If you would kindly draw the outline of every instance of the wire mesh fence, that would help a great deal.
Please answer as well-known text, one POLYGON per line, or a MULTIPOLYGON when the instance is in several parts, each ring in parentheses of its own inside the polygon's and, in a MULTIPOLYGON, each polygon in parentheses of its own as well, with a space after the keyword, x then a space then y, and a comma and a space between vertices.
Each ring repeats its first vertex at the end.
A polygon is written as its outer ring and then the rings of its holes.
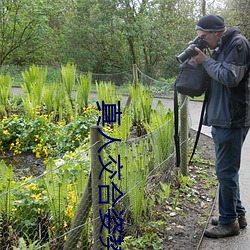
MULTIPOLYGON (((48 159, 42 167, 43 173, 36 176, 23 177, 17 178, 11 166, 2 161, 0 168, 0 207, 1 211, 0 218, 0 249, 99 249, 103 248, 123 246, 126 237, 136 237, 144 231, 140 228, 142 222, 149 220, 154 214, 155 203, 162 197, 163 190, 162 186, 171 183, 173 173, 175 173, 175 158, 173 134, 174 134, 173 113, 167 112, 159 114, 165 119, 162 123, 142 128, 140 124, 133 124, 129 138, 124 138, 122 134, 117 133, 117 138, 102 137, 96 136, 89 147, 74 153, 80 156, 73 159, 69 158, 58 160, 48 159), (101 143, 107 142, 100 155, 101 143), (99 174, 92 169, 99 164, 99 174)), ((141 73, 143 79, 155 80, 141 73)), ((186 109, 186 100, 180 108, 186 109)), ((142 80, 143 84, 148 84, 146 80, 142 80)), ((104 79, 99 76, 99 80, 104 79)), ((182 145, 186 143, 184 139, 182 145)))

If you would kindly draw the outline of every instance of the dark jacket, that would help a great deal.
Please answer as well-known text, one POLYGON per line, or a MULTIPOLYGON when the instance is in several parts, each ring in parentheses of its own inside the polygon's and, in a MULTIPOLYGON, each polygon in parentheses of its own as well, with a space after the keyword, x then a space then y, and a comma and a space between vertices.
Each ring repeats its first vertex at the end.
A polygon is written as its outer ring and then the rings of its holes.
POLYGON ((214 50, 212 57, 207 57, 203 64, 205 69, 211 78, 208 95, 208 100, 205 117, 204 118, 204 125, 213 126, 217 126, 225 128, 238 128, 248 126, 250 126, 250 78, 249 74, 250 56, 250 47, 248 41, 240 34, 240 30, 236 27, 233 27, 225 32, 218 50, 214 50))

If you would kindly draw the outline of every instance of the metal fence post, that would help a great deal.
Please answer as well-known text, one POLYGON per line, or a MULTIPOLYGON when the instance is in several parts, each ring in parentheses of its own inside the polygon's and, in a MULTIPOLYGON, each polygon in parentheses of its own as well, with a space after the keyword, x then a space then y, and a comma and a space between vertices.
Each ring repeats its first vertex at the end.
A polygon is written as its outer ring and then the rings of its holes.
POLYGON ((188 172, 188 97, 185 95, 180 94, 181 100, 180 119, 180 146, 181 144, 180 153, 181 157, 180 162, 181 175, 187 176, 188 172))
POLYGON ((104 206, 99 202, 99 198, 103 196, 102 189, 99 189, 99 186, 104 185, 103 176, 99 181, 99 176, 102 169, 102 166, 98 156, 102 153, 98 153, 99 148, 103 145, 103 139, 101 134, 99 133, 98 128, 101 128, 100 127, 96 125, 92 125, 90 128, 91 154, 91 165, 92 187, 92 194, 93 216, 93 229, 94 239, 93 250, 99 250, 103 248, 103 246, 100 240, 100 236, 103 241, 106 244, 107 237, 106 234, 104 227, 101 233, 102 222, 100 216, 100 211, 101 211, 105 213, 106 212, 101 210, 104 206))

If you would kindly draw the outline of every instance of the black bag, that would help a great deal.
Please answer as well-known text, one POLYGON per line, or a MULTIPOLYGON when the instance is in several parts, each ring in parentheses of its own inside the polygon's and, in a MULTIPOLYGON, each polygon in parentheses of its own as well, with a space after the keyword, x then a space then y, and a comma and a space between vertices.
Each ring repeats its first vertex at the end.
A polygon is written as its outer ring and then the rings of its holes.
POLYGON ((207 73, 202 65, 199 65, 191 58, 181 64, 181 70, 175 82, 174 97, 174 114, 175 134, 174 136, 176 152, 176 166, 180 168, 180 149, 179 132, 178 134, 179 127, 178 118, 179 120, 178 107, 178 92, 184 95, 187 95, 192 97, 197 96, 201 96, 205 91, 205 95, 202 107, 199 125, 191 157, 190 158, 189 163, 191 162, 197 146, 202 126, 202 122, 205 110, 207 99, 207 89, 209 78, 207 73))
POLYGON ((177 92, 186 95, 193 97, 196 96, 201 96, 205 91, 207 87, 207 82, 209 78, 207 73, 204 68, 203 65, 199 65, 191 58, 181 64, 180 69, 181 67, 180 73, 177 78, 175 83, 177 92))

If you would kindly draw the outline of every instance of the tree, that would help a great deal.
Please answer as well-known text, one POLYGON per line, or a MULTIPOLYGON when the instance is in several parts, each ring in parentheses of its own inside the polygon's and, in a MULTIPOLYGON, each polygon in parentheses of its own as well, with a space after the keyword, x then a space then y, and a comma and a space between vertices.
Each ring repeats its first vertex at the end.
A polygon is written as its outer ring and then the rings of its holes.
POLYGON ((175 67, 175 71, 173 71, 173 63, 177 62, 175 58, 177 49, 180 51, 194 36, 194 32, 186 33, 189 29, 193 31, 194 24, 193 11, 193 1, 189 1, 184 3, 180 0, 78 0, 76 10, 76 15, 72 19, 68 28, 68 37, 65 49, 70 60, 74 60, 81 69, 95 71, 101 73, 106 73, 126 70, 136 64, 147 74, 155 77, 166 73, 170 76, 175 75, 178 68, 178 63, 175 67), (188 6, 183 13, 180 11, 179 7, 183 9, 188 6), (183 14, 191 13, 186 18, 183 14), (170 69, 166 70, 169 65, 170 69), (188 26, 190 21, 192 24, 188 26))
POLYGON ((223 6, 224 7, 222 11, 221 12, 223 16, 225 19, 226 25, 229 27, 235 25, 235 26, 239 26, 243 34, 249 39, 250 39, 250 2, 247 0, 225 0, 223 6))
MULTIPOLYGON (((6 1, 0 1, 0 34, 1 32, 0 41, 1 45, 0 52, 0 65, 1 65, 22 47, 27 43, 37 38, 39 33, 43 32, 43 23, 45 15, 46 10, 40 6, 38 1, 18 0, 10 0, 6 1)), ((36 49, 41 46, 41 42, 37 43, 35 47, 29 49, 26 53, 32 53, 36 49)))

